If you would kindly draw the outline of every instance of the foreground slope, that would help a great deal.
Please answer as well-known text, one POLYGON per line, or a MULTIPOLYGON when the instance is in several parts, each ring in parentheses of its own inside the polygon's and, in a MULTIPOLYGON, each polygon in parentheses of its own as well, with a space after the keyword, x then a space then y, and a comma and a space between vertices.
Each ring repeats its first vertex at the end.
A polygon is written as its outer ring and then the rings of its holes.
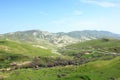
POLYGON ((0 51, 2 52, 6 52, 14 54, 21 54, 27 56, 49 56, 54 54, 52 53, 50 52, 52 51, 48 51, 50 50, 35 47, 31 46, 33 45, 25 44, 21 43, 9 40, 0 40, 0 51))
POLYGON ((0 68, 2 68, 9 67, 10 63, 15 62, 25 61, 29 61, 36 57, 40 57, 51 56, 55 56, 58 54, 53 53, 49 50, 44 49, 35 47, 31 46, 33 45, 25 44, 9 40, 0 40, 0 68))
POLYGON ((86 64, 79 66, 73 66, 59 67, 49 68, 45 68, 37 70, 27 69, 23 69, 10 72, 11 73, 0 73, 2 77, 3 74, 4 74, 5 79, 3 80, 120 80, 120 57, 117 57, 111 60, 101 60, 93 62, 90 62, 86 64), (26 73, 27 71, 27 75, 26 73))

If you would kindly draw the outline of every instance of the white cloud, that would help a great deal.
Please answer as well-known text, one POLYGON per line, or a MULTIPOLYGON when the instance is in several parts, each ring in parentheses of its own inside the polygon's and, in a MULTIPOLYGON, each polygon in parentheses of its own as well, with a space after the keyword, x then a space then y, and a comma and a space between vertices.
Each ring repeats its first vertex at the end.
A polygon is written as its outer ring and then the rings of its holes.
POLYGON ((115 7, 119 5, 116 3, 106 1, 102 1, 102 0, 101 1, 93 0, 81 0, 81 2, 88 3, 96 5, 103 7, 115 7))
POLYGON ((79 10, 75 10, 74 13, 74 15, 79 15, 77 16, 84 14, 79 10))

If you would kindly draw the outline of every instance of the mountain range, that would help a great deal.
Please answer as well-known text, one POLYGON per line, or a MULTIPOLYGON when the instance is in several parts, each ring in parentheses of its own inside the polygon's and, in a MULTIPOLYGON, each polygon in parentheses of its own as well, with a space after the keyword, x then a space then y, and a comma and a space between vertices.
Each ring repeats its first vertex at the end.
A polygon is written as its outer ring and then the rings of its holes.
POLYGON ((31 30, 27 31, 19 31, 10 33, 2 34, 0 36, 0 80, 32 80, 30 79, 37 80, 88 80, 120 80, 120 35, 106 31, 87 30, 81 31, 74 31, 66 33, 62 32, 56 33, 52 33, 44 31, 34 30, 31 30), (23 76, 24 73, 24 78, 23 76))
POLYGON ((88 40, 103 38, 109 38, 120 39, 120 35, 119 34, 111 33, 113 32, 104 31, 90 30, 78 31, 74 31, 66 33, 65 32, 51 33, 46 31, 34 30, 30 30, 26 31, 20 31, 9 33, 4 34, 0 34, 0 39, 5 39, 17 41, 21 42, 30 43, 36 46, 38 46, 43 48, 58 47, 62 47, 67 45, 70 44, 78 42, 80 42, 88 40))

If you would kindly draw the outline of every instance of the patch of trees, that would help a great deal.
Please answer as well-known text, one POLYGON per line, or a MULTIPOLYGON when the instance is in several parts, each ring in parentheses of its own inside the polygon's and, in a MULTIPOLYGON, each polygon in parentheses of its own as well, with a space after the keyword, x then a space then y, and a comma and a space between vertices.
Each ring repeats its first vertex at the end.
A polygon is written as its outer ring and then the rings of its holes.
POLYGON ((15 54, 3 52, 1 50, 0 55, 0 68, 5 68, 9 67, 9 65, 11 62, 23 59, 28 59, 28 57, 26 56, 24 56, 20 54, 15 54))
POLYGON ((102 60, 111 59, 115 57, 112 57, 112 54, 109 58, 107 54, 107 57, 105 57, 105 54, 103 58, 100 57, 102 56, 94 56, 93 54, 89 54, 79 53, 80 54, 76 54, 73 58, 69 59, 70 58, 55 57, 43 57, 37 56, 39 57, 35 57, 30 61, 24 61, 23 63, 11 62, 9 65, 11 69, 8 70, 12 70, 24 68, 31 68, 35 69, 44 68, 42 67, 46 68, 58 66, 75 65, 79 65, 84 64, 88 62, 94 61, 98 59, 104 59, 102 60), (93 58, 89 58, 88 54, 89 55, 91 55, 89 56, 93 58), (85 55, 87 55, 87 59, 86 56, 85 55), (86 57, 83 57, 84 56, 86 57))
POLYGON ((95 60, 92 58, 84 58, 80 57, 83 55, 81 54, 80 55, 76 55, 76 56, 72 58, 74 59, 66 59, 59 57, 55 58, 51 57, 34 57, 32 61, 26 62, 24 62, 20 64, 14 62, 10 64, 12 70, 13 69, 14 71, 14 69, 27 68, 40 69, 38 68, 47 67, 45 68, 50 67, 60 66, 73 65, 78 65, 85 64, 86 63, 95 60))
POLYGON ((80 77, 80 80, 91 80, 87 75, 78 76, 80 77))
POLYGON ((19 69, 24 68, 29 68, 38 69, 43 67, 47 67, 45 68, 50 67, 60 66, 73 65, 78 65, 83 64, 87 62, 88 62, 88 61, 82 58, 78 58, 68 59, 64 59, 60 57, 55 58, 49 57, 34 57, 34 59, 32 61, 24 62, 20 64, 16 62, 14 62, 10 64, 11 70, 19 69))
POLYGON ((111 39, 104 38, 100 39, 105 42, 107 42, 111 39))

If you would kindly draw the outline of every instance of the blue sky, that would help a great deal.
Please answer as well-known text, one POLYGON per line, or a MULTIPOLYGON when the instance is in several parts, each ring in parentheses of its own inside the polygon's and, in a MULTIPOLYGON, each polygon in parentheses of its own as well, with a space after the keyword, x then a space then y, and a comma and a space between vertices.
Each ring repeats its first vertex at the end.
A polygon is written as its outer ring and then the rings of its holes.
POLYGON ((20 31, 26 30, 37 29, 45 31, 54 32, 66 32, 73 31, 78 30, 76 31, 87 30, 102 30, 109 31, 120 34, 120 0, 0 0, 0 34, 9 32, 20 31))

